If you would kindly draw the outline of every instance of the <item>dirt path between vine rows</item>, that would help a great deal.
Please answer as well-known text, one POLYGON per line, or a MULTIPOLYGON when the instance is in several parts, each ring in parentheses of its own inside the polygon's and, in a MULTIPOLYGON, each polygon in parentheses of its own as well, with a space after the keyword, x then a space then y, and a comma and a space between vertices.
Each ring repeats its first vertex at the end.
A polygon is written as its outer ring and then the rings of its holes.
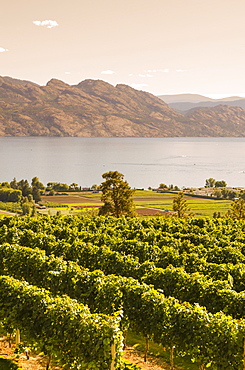
MULTIPOLYGON (((132 363, 137 365, 143 369, 150 370, 170 370, 170 365, 165 362, 160 358, 148 355, 147 362, 144 362, 144 353, 136 350, 132 347, 127 347, 125 352, 124 353, 123 357, 132 363)), ((185 369, 175 366, 175 370, 183 370, 185 369)))
MULTIPOLYGON (((136 350, 132 347, 127 347, 124 353, 123 357, 132 363, 137 365, 145 370, 170 370, 170 366, 167 364, 160 358, 149 356, 147 362, 144 362, 144 354, 141 352, 136 350)), ((28 360, 24 354, 20 354, 18 361, 18 365, 24 370, 42 370, 46 369, 47 359, 45 356, 42 356, 30 354, 30 358, 28 360)), ((0 356, 13 359, 17 358, 14 352, 15 347, 13 344, 10 349, 8 344, 4 338, 0 338, 0 356)), ((63 369, 57 366, 51 365, 50 370, 61 370, 63 369)), ((181 370, 181 368, 175 367, 176 370, 181 370)))

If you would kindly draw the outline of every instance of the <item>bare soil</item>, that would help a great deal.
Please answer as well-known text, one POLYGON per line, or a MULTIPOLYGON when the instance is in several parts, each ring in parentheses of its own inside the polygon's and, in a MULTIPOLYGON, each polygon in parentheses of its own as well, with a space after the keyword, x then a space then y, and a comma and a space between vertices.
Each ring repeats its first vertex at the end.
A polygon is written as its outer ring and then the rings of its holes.
MULTIPOLYGON (((9 359, 12 359, 18 362, 18 366, 22 368, 24 370, 42 370, 46 369, 46 364, 47 366, 48 359, 46 356, 42 356, 37 354, 30 353, 29 355, 29 359, 28 360, 25 354, 20 354, 18 360, 17 358, 15 352, 14 354, 15 349, 15 345, 13 344, 9 348, 9 344, 6 338, 2 337, 1 339, 0 337, 0 355, 9 359)), ((62 368, 55 366, 51 366, 51 370, 62 370, 62 368)))
MULTIPOLYGON (((132 363, 137 365, 143 369, 150 370, 170 370, 170 365, 165 362, 160 358, 152 356, 149 355, 147 358, 147 362, 144 362, 144 353, 136 350, 132 347, 127 347, 124 353, 123 357, 132 363)), ((185 369, 175 366, 175 370, 183 370, 185 369)))
MULTIPOLYGON (((6 338, 0 338, 0 356, 4 357, 18 361, 18 366, 19 366, 24 370, 45 370, 48 360, 46 356, 42 356, 37 354, 30 353, 28 360, 25 354, 20 354, 18 360, 16 358, 16 354, 14 353, 15 345, 12 345, 10 349, 9 344, 6 340, 6 338)), ((148 370, 170 370, 170 366, 160 359, 152 356, 148 356, 147 362, 144 362, 144 354, 141 352, 136 350, 132 347, 127 347, 124 353, 123 357, 132 363, 137 365, 143 369, 148 370)), ((55 366, 51 364, 50 370, 62 370, 62 368, 55 366)), ((181 369, 176 367, 176 370, 181 369)))
POLYGON ((146 207, 144 208, 139 208, 136 210, 139 215, 142 216, 154 216, 161 215, 168 216, 172 214, 174 212, 167 212, 161 209, 146 207))
POLYGON ((92 203, 97 202, 95 203, 100 203, 100 198, 91 198, 73 195, 58 195, 56 196, 42 196, 42 202, 52 202, 61 204, 80 203, 92 203))

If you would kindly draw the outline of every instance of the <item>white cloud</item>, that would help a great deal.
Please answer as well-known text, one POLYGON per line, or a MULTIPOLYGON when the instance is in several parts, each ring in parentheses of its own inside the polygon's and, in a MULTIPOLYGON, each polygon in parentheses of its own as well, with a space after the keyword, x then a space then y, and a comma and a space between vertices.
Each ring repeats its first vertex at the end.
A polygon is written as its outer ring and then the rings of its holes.
POLYGON ((104 70, 106 71, 102 71, 101 74, 105 74, 110 75, 115 74, 115 72, 111 70, 104 70))
POLYGON ((186 72, 188 70, 178 69, 177 68, 176 72, 186 72))
POLYGON ((43 26, 49 28, 51 28, 59 26, 59 25, 56 21, 50 20, 46 20, 42 21, 33 21, 33 25, 34 24, 37 26, 43 26))
POLYGON ((156 73, 161 72, 168 73, 170 70, 166 68, 167 69, 150 69, 145 72, 152 74, 150 73, 156 73))
POLYGON ((1 47, 0 48, 0 52, 5 52, 9 50, 1 47))
POLYGON ((70 72, 65 72, 65 74, 67 74, 68 75, 72 73, 70 72))
POLYGON ((130 77, 134 76, 132 75, 134 74, 129 74, 130 77))
POLYGON ((146 84, 142 84, 132 83, 131 86, 132 88, 139 89, 149 86, 146 84))
POLYGON ((149 78, 153 77, 153 75, 147 74, 140 74, 137 76, 141 77, 145 77, 149 78))

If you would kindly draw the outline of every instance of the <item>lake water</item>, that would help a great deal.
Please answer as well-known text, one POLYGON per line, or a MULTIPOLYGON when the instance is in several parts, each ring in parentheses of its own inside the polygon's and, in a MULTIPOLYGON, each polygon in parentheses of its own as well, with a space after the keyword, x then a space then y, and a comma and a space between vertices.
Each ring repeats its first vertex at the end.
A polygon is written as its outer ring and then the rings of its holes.
POLYGON ((212 177, 218 180, 225 180, 229 186, 245 186, 245 138, 76 138, 67 137, 63 138, 49 137, 0 137, 0 181, 11 181, 15 176, 18 181, 24 178, 30 180, 36 175, 45 185, 49 182, 63 182, 69 184, 74 182, 84 187, 102 183, 101 173, 111 170, 116 170, 124 174, 131 187, 140 188, 157 187, 161 183, 178 185, 180 187, 199 187, 205 185, 205 179, 212 177))

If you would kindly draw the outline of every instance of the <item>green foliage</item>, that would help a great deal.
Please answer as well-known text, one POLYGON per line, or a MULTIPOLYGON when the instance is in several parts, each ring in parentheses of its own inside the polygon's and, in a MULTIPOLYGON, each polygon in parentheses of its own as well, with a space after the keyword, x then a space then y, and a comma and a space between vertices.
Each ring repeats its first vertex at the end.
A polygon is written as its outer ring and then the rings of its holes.
POLYGON ((70 191, 79 191, 80 189, 78 185, 79 184, 73 183, 71 185, 70 183, 69 190, 70 191))
POLYGON ((41 193, 39 188, 35 186, 33 186, 32 189, 32 195, 35 202, 37 202, 41 201, 41 193))
POLYGON ((5 188, 9 188, 10 186, 11 185, 7 182, 2 182, 1 184, 0 182, 0 187, 5 188))
POLYGON ((1 202, 0 200, 0 209, 6 211, 16 213, 21 213, 21 208, 19 203, 13 202, 1 202))
POLYGON ((17 183, 18 189, 21 190, 23 198, 24 197, 28 197, 26 196, 29 196, 27 195, 32 193, 32 189, 30 185, 29 184, 28 180, 25 180, 23 179, 18 182, 17 183))
POLYGON ((60 360, 62 364, 75 369, 79 363, 81 369, 103 369, 107 370, 112 360, 111 355, 111 344, 115 343, 117 347, 116 360, 120 360, 121 338, 118 328, 119 323, 117 318, 91 314, 88 308, 65 296, 62 297, 52 298, 49 293, 43 289, 39 289, 9 277, 0 277, 0 319, 5 320, 21 330, 28 339, 35 340, 44 351, 48 354, 54 353, 60 360))
POLYGON ((52 190, 58 192, 62 192, 69 191, 69 185, 62 183, 53 182, 49 182, 47 185, 47 191, 51 191, 52 190))
POLYGON ((2 358, 0 355, 0 366, 1 370, 23 370, 19 367, 18 367, 17 363, 15 361, 8 359, 2 358))
POLYGON ((177 217, 186 217, 189 215, 191 215, 187 213, 191 210, 190 209, 187 205, 187 203, 185 199, 184 198, 184 194, 183 192, 179 192, 177 197, 174 197, 173 202, 173 212, 174 210, 177 214, 177 217))
MULTIPOLYGON (((88 305, 92 313, 110 315, 122 309, 124 314, 121 321, 122 329, 128 326, 165 347, 176 346, 176 352, 188 354, 198 365, 213 369, 232 370, 242 369, 245 300, 244 296, 245 284, 245 221, 228 218, 205 219, 187 218, 156 218, 142 219, 136 218, 92 217, 44 216, 36 220, 29 217, 0 219, 0 268, 3 274, 9 274, 22 281, 28 287, 24 280, 48 290, 59 299, 65 293, 78 301, 88 305), (85 266, 92 271, 85 270, 85 266)), ((29 306, 24 306, 32 326, 32 294, 28 292, 28 299, 22 296, 23 286, 18 282, 18 307, 28 301, 29 306)), ((65 359, 65 353, 61 354, 50 338, 45 347, 71 363, 77 355, 67 347, 69 360, 65 359)), ((5 294, 5 288, 1 288, 0 307, 13 303, 5 294)), ((17 324, 16 319, 21 314, 11 308, 11 313, 5 315, 10 322, 17 324)), ((40 295, 40 304, 49 305, 50 294, 49 298, 40 295)), ((60 307, 70 307, 71 302, 60 301, 60 307)), ((41 320, 50 310, 42 306, 41 320)), ((31 335, 23 325, 22 329, 27 337, 31 335)), ((66 320, 58 320, 62 325, 66 320)), ((52 302, 52 307, 56 307, 56 303, 52 302)), ((40 344, 44 343, 41 337, 40 344)))
POLYGON ((7 202, 19 202, 21 199, 21 192, 22 191, 9 188, 0 188, 0 201, 7 202))
POLYGON ((215 181, 215 185, 216 189, 217 187, 221 187, 222 188, 227 186, 227 183, 223 180, 218 180, 220 181, 215 181))
POLYGON ((33 177, 32 180, 31 185, 33 189, 34 187, 40 190, 44 190, 45 188, 45 186, 40 182, 38 177, 33 177))
POLYGON ((216 187, 216 188, 220 187, 222 188, 227 186, 227 183, 223 180, 219 180, 217 181, 213 178, 208 178, 210 179, 206 179, 205 187, 216 187))
POLYGON ((142 370, 142 368, 135 364, 133 364, 128 361, 124 359, 123 358, 121 370, 142 370))
POLYGON ((22 202, 22 214, 25 215, 31 215, 32 209, 32 203, 28 202, 24 202, 23 204, 22 202))
POLYGON ((120 173, 116 171, 109 171, 101 176, 106 180, 100 185, 100 189, 102 192, 101 201, 105 204, 100 208, 99 215, 112 215, 116 217, 121 217, 122 215, 131 216, 129 217, 135 216, 135 210, 132 196, 134 195, 134 190, 130 188, 129 184, 123 179, 124 176, 120 173))
POLYGON ((230 211, 228 214, 228 216, 234 219, 244 219, 245 217, 245 201, 243 198, 239 197, 239 198, 234 200, 232 204, 232 206, 230 211))
POLYGON ((213 178, 208 178, 210 179, 206 179, 205 187, 214 187, 215 185, 216 180, 213 178))

